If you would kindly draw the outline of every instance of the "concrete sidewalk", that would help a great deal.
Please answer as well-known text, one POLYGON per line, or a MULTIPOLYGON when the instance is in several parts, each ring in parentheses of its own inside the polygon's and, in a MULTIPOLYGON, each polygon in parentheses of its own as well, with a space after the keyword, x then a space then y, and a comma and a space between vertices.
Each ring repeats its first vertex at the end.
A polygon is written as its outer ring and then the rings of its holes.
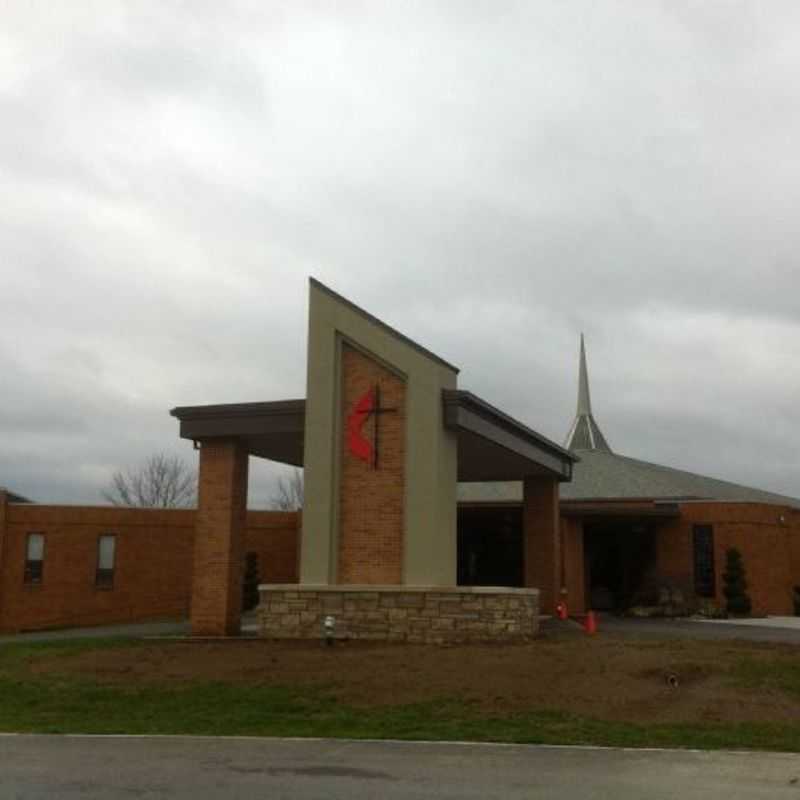
POLYGON ((442 800, 519 800, 533 798, 647 800, 750 800, 800 797, 800 757, 790 754, 636 750, 443 743, 419 743, 330 740, 234 739, 229 738, 0 736, 0 796, 28 800, 55 798, 62 800, 115 800, 132 797, 189 800, 281 798, 296 800, 351 800, 355 797, 388 800, 435 798, 442 800))
POLYGON ((692 621, 713 624, 773 629, 782 629, 800 631, 800 617, 791 616, 767 616, 769 617, 742 619, 710 619, 698 618, 692 621))

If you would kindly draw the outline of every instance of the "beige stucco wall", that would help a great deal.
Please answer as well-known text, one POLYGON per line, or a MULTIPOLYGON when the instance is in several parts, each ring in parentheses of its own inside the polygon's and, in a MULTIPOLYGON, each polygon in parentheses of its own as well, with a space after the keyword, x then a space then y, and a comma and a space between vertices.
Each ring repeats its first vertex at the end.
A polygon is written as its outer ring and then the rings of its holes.
POLYGON ((301 583, 326 584, 335 583, 338 533, 338 489, 340 425, 340 370, 341 342, 345 339, 404 376, 407 382, 406 482, 403 583, 415 585, 451 586, 456 584, 456 510, 457 448, 455 435, 443 427, 441 390, 457 388, 457 371, 418 349, 401 337, 312 281, 310 286, 307 389, 304 456, 305 476, 305 501, 300 562, 301 583))

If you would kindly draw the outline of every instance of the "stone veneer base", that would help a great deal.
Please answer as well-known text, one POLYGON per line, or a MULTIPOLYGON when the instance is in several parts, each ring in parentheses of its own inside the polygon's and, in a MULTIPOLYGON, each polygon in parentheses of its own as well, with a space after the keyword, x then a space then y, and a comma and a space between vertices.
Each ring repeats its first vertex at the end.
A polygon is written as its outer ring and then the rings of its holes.
POLYGON ((259 635, 266 638, 297 639, 322 639, 324 619, 329 615, 335 619, 335 639, 381 640, 440 644, 488 641, 528 641, 538 634, 539 590, 502 587, 427 587, 396 585, 259 585, 260 601, 257 613, 259 635))

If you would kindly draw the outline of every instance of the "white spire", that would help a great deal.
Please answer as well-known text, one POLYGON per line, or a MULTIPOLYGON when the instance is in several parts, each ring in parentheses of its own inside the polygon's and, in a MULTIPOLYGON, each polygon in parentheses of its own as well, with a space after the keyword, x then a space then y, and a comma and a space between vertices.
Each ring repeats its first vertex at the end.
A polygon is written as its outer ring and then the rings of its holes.
POLYGON ((583 333, 581 333, 580 340, 579 384, 578 393, 577 415, 591 415, 591 402, 588 378, 588 373, 583 333))
POLYGON ((578 399, 576 416, 566 439, 565 445, 568 449, 581 450, 598 450, 608 452, 612 452, 592 415, 588 372, 583 332, 581 334, 580 345, 578 399))

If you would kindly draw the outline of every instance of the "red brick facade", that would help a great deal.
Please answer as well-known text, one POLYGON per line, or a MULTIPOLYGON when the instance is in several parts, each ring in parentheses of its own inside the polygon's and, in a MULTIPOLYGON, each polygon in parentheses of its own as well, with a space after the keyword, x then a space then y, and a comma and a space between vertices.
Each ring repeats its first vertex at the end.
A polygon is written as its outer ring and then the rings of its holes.
POLYGON ((402 582, 403 564, 405 444, 405 381, 382 365, 345 343, 342 350, 342 431, 338 566, 338 582, 345 584, 396 584, 402 582), (374 440, 374 425, 379 425, 378 464, 356 457, 350 450, 347 432, 347 420, 359 399, 376 386, 380 387, 380 406, 394 410, 371 416, 362 430, 368 439, 374 440))
MULTIPOLYGON (((8 632, 72 626, 131 622, 162 618, 186 617, 189 611, 192 574, 195 510, 159 510, 104 507, 47 506, 31 504, 7 504, 0 496, 0 631, 8 632), (99 535, 115 534, 116 548, 113 588, 98 588, 95 583, 99 535), (41 584, 25 584, 24 577, 26 540, 29 533, 44 533, 45 545, 41 584)), ((274 584, 297 581, 298 514, 252 511, 248 513, 244 550, 258 553, 261 580, 274 584)))
POLYGON ((732 547, 739 549, 743 557, 754 614, 790 615, 794 613, 792 596, 794 585, 800 584, 800 511, 786 507, 754 503, 695 502, 681 504, 681 518, 662 527, 657 533, 657 550, 658 568, 664 574, 691 585, 693 578, 693 525, 706 524, 713 526, 716 602, 724 608, 723 577, 726 551, 732 547))
MULTIPOLYGON (((72 626, 131 622, 162 618, 186 617, 189 611, 194 551, 195 511, 7 504, 0 494, 0 631, 8 632, 72 626), (113 589, 95 587, 98 539, 103 533, 116 535, 116 553, 113 589), (38 586, 24 583, 26 537, 29 533, 44 533, 45 545, 42 582, 38 586)), ((724 606, 722 575, 727 547, 737 547, 742 552, 755 613, 793 614, 792 588, 800 582, 800 511, 765 504, 696 502, 680 504, 680 517, 660 523, 656 533, 658 573, 688 587, 693 583, 692 527, 696 524, 711 524, 714 534, 717 603, 724 606)), ((299 514, 251 511, 247 515, 244 551, 258 553, 260 578, 264 583, 285 584, 298 582, 299 514)), ((578 518, 561 516, 561 584, 567 588, 570 613, 585 611, 582 526, 578 518)))
MULTIPOLYGON (((754 614, 789 615, 794 614, 793 587, 800 584, 800 511, 789 507, 746 502, 728 502, 696 501, 679 503, 679 516, 659 522, 655 528, 656 557, 654 567, 656 575, 669 581, 691 595, 694 587, 694 562, 693 531, 694 525, 709 525, 713 531, 715 579, 715 602, 721 609, 725 606, 723 574, 725 567, 726 551, 733 546, 742 552, 754 614)), ((583 552, 582 521, 571 515, 561 519, 564 566, 564 585, 568 588, 569 610, 578 613, 585 611, 587 602, 583 552)), ((616 502, 608 501, 607 505, 624 506, 630 511, 652 509, 654 504, 646 501, 616 502)))
POLYGON ((540 610, 544 613, 553 613, 562 584, 561 553, 561 540, 559 526, 559 484, 555 478, 525 478, 524 484, 523 521, 523 543, 525 570, 524 577, 525 586, 538 588, 540 592, 540 610))
POLYGON ((566 517, 561 517, 561 544, 562 578, 561 584, 567 591, 565 599, 569 612, 581 613, 585 610, 585 593, 586 589, 584 575, 584 549, 583 534, 581 525, 577 520, 566 517))
POLYGON ((192 584, 191 623, 193 635, 235 635, 239 633, 241 610, 241 586, 244 561, 244 542, 247 508, 248 452, 242 443, 236 440, 226 441, 204 441, 201 448, 198 487, 198 507, 196 519, 193 561, 194 580, 192 584))

